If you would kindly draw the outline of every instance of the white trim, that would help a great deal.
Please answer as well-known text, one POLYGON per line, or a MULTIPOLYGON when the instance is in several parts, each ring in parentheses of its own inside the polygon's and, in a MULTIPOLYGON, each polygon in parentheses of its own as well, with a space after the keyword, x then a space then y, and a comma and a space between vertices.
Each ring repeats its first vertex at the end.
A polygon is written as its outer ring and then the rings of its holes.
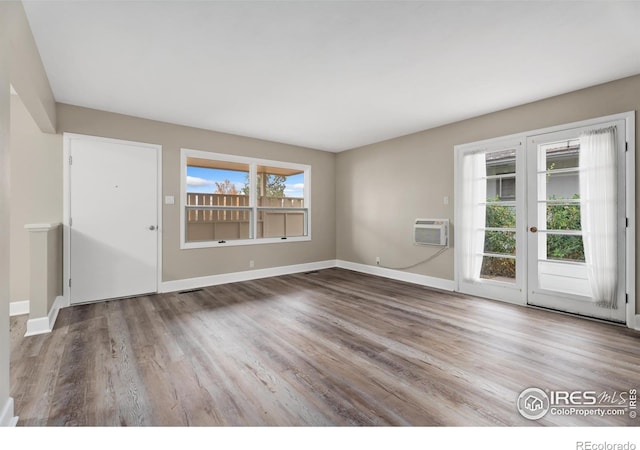
POLYGON ((163 150, 162 146, 157 146, 157 150, 156 154, 157 158, 157 189, 156 193, 158 202, 157 209, 157 223, 156 227, 157 231, 157 253, 157 259, 156 292, 159 292, 160 286, 162 282, 163 272, 163 237, 164 231, 163 208, 164 204, 163 199, 163 150))
POLYGON ((70 154, 70 140, 77 135, 63 133, 63 217, 62 221, 63 231, 63 280, 62 285, 64 302, 66 307, 70 305, 70 292, 68 284, 70 277, 70 230, 69 226, 70 212, 70 166, 69 162, 70 154))
POLYGON ((628 325, 631 328, 640 331, 640 315, 636 315, 631 317, 630 316, 630 321, 628 325))
POLYGON ((628 297, 626 323, 628 327, 640 330, 640 320, 636 308, 636 200, 635 196, 636 186, 636 160, 635 155, 636 151, 635 132, 635 111, 625 113, 626 140, 628 147, 626 153, 626 212, 626 216, 628 220, 628 226, 626 230, 626 292, 628 297))
POLYGON ((397 270, 362 264, 341 260, 336 260, 336 267, 342 268, 368 274, 411 283, 447 291, 454 291, 455 285, 455 281, 407 272, 397 270))
POLYGON ((18 421, 18 417, 13 415, 14 413, 14 401, 12 397, 9 397, 6 401, 4 406, 0 411, 0 427, 15 427, 18 421))
POLYGON ((247 281, 258 279, 331 268, 337 267, 415 284, 447 291, 454 291, 454 281, 444 279, 362 264, 341 260, 329 260, 317 262, 238 272, 186 279, 162 282, 159 293, 179 291, 235 282, 247 281))
POLYGON ((30 300, 19 301, 11 302, 9 306, 10 308, 10 317, 20 315, 29 314, 30 310, 30 300))
POLYGON ((183 250, 205 248, 221 248, 235 246, 257 245, 268 244, 276 244, 298 242, 307 241, 311 241, 311 236, 292 236, 285 239, 279 238, 263 238, 251 239, 231 240, 224 243, 219 243, 216 241, 201 241, 185 243, 183 247, 180 248, 183 250))
POLYGON ((47 317, 43 317, 27 320, 27 330, 25 334, 25 337, 52 332, 60 309, 66 306, 64 297, 58 295, 47 317))
POLYGON ((559 125, 522 132, 473 142, 455 145, 456 148, 467 149, 471 147, 481 150, 490 150, 497 145, 500 146, 501 141, 518 141, 524 143, 528 137, 536 135, 568 130, 572 128, 579 128, 593 125, 597 125, 604 122, 619 120, 626 120, 635 117, 635 110, 621 113, 559 125))
POLYGON ((42 223, 38 224, 28 224, 23 227, 30 232, 47 232, 51 230, 60 226, 60 223, 42 223))
POLYGON ((63 137, 63 257, 63 301, 60 303, 61 307, 67 307, 71 305, 70 298, 70 293, 68 283, 70 276, 71 263, 70 258, 70 230, 69 226, 70 214, 70 166, 69 161, 71 140, 78 139, 144 147, 150 148, 156 150, 157 162, 157 230, 157 261, 156 292, 159 292, 162 281, 162 226, 163 222, 162 169, 163 149, 162 145, 87 135, 64 132, 63 137))
POLYGON ((328 260, 324 261, 292 265, 230 273, 163 282, 160 287, 160 293, 179 291, 229 283, 279 276, 303 272, 326 269, 336 267, 336 260, 328 260))
POLYGON ((48 333, 52 331, 49 325, 49 317, 38 317, 40 318, 30 319, 27 322, 27 328, 26 332, 24 336, 26 337, 35 335, 48 333))

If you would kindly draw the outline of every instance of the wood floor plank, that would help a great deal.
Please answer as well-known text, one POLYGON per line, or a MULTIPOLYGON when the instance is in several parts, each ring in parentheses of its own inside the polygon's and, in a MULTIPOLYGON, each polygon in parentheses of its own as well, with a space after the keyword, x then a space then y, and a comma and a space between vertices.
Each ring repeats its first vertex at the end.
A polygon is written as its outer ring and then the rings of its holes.
POLYGON ((465 296, 339 269, 214 286, 186 293, 170 293, 65 308, 61 311, 55 328, 50 334, 24 338, 25 318, 11 319, 11 386, 20 425, 167 426, 502 426, 571 425, 606 426, 639 425, 639 421, 626 416, 547 416, 535 422, 522 418, 516 410, 517 395, 526 387, 617 392, 640 388, 640 334, 626 328, 545 311, 465 296))

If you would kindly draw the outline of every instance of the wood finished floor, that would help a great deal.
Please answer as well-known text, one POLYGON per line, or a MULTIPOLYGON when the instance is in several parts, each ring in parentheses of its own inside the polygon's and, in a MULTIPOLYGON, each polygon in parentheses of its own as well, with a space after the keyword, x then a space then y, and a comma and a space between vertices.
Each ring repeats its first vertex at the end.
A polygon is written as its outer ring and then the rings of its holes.
POLYGON ((640 333, 614 326, 539 310, 430 290, 423 287, 338 269, 216 286, 189 293, 172 293, 65 308, 61 310, 53 333, 24 338, 26 316, 11 318, 11 386, 20 425, 164 426, 215 425, 285 426, 348 425, 482 426, 523 425, 640 425, 640 421, 627 417, 549 416, 534 423, 519 416, 515 403, 518 394, 526 387, 617 392, 640 388, 640 333))

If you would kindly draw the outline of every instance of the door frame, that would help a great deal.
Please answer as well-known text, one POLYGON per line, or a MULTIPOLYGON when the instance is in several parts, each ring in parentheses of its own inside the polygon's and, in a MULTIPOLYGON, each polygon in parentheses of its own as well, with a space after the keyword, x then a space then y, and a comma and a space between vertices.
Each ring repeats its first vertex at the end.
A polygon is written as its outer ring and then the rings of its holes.
POLYGON ((71 306, 69 284, 71 269, 70 225, 71 189, 70 153, 72 140, 80 140, 129 145, 149 148, 155 151, 157 163, 157 184, 156 188, 157 206, 157 239, 156 243, 157 253, 157 268, 155 292, 159 292, 162 281, 162 245, 163 223, 162 180, 162 145, 102 137, 65 132, 63 136, 63 258, 63 307, 71 306))
MULTIPOLYGON (((537 135, 590 126, 605 122, 612 122, 618 120, 625 120, 625 138, 627 145, 625 168, 626 187, 625 214, 629 224, 626 229, 625 276, 625 290, 628 300, 626 307, 626 325, 630 328, 640 328, 640 316, 636 316, 636 220, 635 209, 636 203, 635 182, 635 154, 636 150, 635 127, 635 110, 621 113, 532 130, 499 137, 454 146, 454 172, 455 222, 457 223, 460 216, 458 196, 461 191, 461 178, 459 172, 459 163, 464 152, 474 148, 479 150, 494 147, 506 141, 519 141, 526 144, 528 138, 537 135)), ((460 251, 456 249, 454 268, 455 291, 461 292, 462 279, 460 271, 461 267, 459 263, 461 255, 460 251)), ((505 295, 484 295, 487 297, 522 305, 526 305, 526 290, 520 298, 505 299, 505 295)), ((491 288, 486 290, 490 292, 496 289, 501 290, 498 284, 487 281, 486 285, 491 288)), ((455 227, 455 234, 459 233, 460 227, 455 227)), ((517 232, 524 233, 527 231, 519 228, 517 232)), ((457 242, 460 236, 456 236, 457 242)), ((525 258, 527 257, 525 248, 525 258)))

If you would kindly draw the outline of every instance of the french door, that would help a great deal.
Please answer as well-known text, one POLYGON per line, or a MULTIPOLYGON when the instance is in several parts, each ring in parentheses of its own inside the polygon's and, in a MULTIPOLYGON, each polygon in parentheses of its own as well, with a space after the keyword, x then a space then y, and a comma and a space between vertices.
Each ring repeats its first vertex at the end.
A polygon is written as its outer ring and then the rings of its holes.
POLYGON ((622 115, 598 120, 456 147, 456 285, 460 292, 521 304, 526 304, 618 322, 626 321, 625 289, 626 201, 626 165, 625 144, 628 122, 622 115), (607 132, 612 136, 609 147, 610 171, 602 171, 602 148, 593 145, 584 137, 607 132), (585 164, 594 160, 592 169, 585 169, 585 164))
POLYGON ((495 141, 456 148, 456 209, 455 246, 458 290, 469 294, 523 304, 526 286, 525 267, 525 235, 522 231, 526 225, 524 206, 525 202, 525 172, 524 145, 521 139, 495 141))
MULTIPOLYGON (((528 226, 527 232, 528 304, 535 305, 602 319, 624 322, 626 317, 625 302, 625 183, 624 170, 620 171, 625 165, 624 137, 624 120, 593 125, 528 137, 526 146, 527 164, 528 226), (586 150, 580 136, 599 130, 610 130, 616 138, 612 149, 614 176, 607 182, 605 174, 598 174, 590 179, 580 170, 579 162, 586 150), (595 215, 612 215, 606 226, 613 240, 613 247, 603 249, 606 255, 594 254, 589 262, 585 231, 588 227, 582 209, 594 201, 594 196, 607 197, 610 206, 596 204, 593 208, 595 215), (595 294, 592 277, 598 277, 598 265, 610 264, 614 284, 612 297, 606 303, 595 294), (585 188, 590 193, 586 205, 583 200, 585 188), (595 266, 596 274, 590 266, 595 266)), ((596 231, 594 240, 607 239, 604 235, 596 231)), ((601 242, 594 242, 590 245, 598 246, 601 242)))

